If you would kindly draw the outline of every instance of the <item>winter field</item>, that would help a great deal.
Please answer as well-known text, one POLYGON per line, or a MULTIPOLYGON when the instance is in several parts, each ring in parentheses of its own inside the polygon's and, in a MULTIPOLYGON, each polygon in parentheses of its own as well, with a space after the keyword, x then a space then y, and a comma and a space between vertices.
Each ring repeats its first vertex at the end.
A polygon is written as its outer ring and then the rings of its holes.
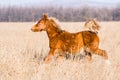
MULTIPOLYGON (((32 26, 35 23, 11 23, 7 22, 9 23, 0 23, 0 80, 120 80, 120 51, 119 53, 120 47, 120 22, 100 22, 101 28, 101 29, 98 34, 100 39, 100 48, 106 50, 108 53, 110 64, 107 64, 105 60, 101 57, 97 55, 93 55, 93 59, 92 62, 89 62, 84 58, 80 60, 74 60, 70 59, 61 61, 57 61, 55 60, 48 64, 44 63, 43 59, 48 53, 49 49, 49 45, 48 38, 46 32, 41 32, 35 33, 30 30, 32 26)), ((66 30, 70 32, 77 32, 83 30, 84 22, 61 22, 60 24, 62 29, 66 30)))

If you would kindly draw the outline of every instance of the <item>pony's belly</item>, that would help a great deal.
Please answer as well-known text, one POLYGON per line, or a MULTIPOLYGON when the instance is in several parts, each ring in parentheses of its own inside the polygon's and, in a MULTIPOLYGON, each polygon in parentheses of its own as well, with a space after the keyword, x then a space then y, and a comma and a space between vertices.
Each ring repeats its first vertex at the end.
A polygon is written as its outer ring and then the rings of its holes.
POLYGON ((77 46, 68 46, 64 49, 62 50, 65 52, 67 52, 71 54, 71 53, 74 54, 79 53, 80 52, 80 48, 77 46))

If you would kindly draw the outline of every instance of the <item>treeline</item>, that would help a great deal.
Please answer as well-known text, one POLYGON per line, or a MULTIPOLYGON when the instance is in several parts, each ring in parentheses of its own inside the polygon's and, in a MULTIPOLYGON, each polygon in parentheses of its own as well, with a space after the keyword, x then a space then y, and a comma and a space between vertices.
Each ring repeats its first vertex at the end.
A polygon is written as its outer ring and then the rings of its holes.
POLYGON ((36 21, 40 18, 41 18, 43 13, 48 13, 50 17, 51 16, 55 17, 61 21, 85 21, 91 18, 97 18, 98 20, 105 21, 120 21, 120 7, 112 8, 102 8, 86 7, 78 7, 74 8, 70 7, 66 8, 68 7, 48 7, 50 6, 46 7, 20 7, 12 6, 10 7, 0 7, 0 22, 27 22, 36 21))

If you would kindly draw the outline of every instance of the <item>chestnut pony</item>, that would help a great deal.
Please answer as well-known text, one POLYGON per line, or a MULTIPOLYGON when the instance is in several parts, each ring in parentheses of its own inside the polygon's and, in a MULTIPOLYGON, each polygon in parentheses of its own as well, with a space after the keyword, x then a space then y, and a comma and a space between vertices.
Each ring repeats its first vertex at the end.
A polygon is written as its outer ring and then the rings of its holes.
POLYGON ((75 55, 77 54, 83 49, 85 53, 89 60, 93 59, 92 58, 92 54, 96 54, 102 56, 107 60, 108 58, 106 51, 104 50, 99 49, 99 39, 98 35, 94 32, 90 31, 83 31, 75 33, 71 33, 61 29, 60 27, 54 18, 49 17, 47 16, 49 15, 45 14, 44 13, 43 18, 42 18, 30 29, 34 32, 46 31, 49 39, 49 44, 50 50, 47 56, 44 58, 45 62, 46 63, 50 62, 53 57, 57 54, 59 54, 59 56, 64 56, 68 54, 72 54, 75 55))

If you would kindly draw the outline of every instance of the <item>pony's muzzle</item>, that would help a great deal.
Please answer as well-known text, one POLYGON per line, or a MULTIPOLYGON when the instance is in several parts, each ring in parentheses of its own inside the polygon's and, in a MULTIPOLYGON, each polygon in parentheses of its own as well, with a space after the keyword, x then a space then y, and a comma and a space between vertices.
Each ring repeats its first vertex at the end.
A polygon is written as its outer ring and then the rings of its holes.
POLYGON ((35 29, 31 28, 31 31, 35 32, 35 29))
POLYGON ((33 31, 32 27, 31 30, 32 31, 33 31))

